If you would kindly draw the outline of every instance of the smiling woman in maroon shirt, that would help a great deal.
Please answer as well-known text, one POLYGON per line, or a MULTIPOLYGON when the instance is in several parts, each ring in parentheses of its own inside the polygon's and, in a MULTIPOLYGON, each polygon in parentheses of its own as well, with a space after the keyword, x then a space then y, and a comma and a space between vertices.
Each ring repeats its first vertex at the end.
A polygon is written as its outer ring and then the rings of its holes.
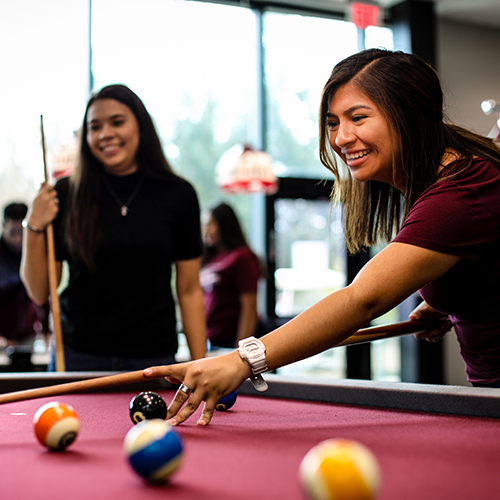
POLYGON ((346 242, 351 253, 385 240, 391 242, 367 263, 350 285, 333 293, 283 326, 253 344, 255 360, 245 350, 232 352, 217 359, 202 360, 173 367, 158 367, 145 371, 145 375, 163 375, 183 382, 192 392, 178 392, 169 409, 169 416, 174 424, 184 421, 204 401, 204 410, 198 424, 205 425, 209 422, 218 398, 236 389, 247 377, 260 371, 264 360, 270 370, 318 353, 339 343, 369 321, 391 309, 419 289, 426 301, 411 314, 412 319, 446 314, 451 320, 440 330, 425 333, 429 340, 438 340, 452 322, 458 334, 470 382, 477 385, 496 386, 500 384, 500 187, 500 150, 491 140, 446 122, 443 113, 443 94, 437 73, 420 58, 411 54, 372 49, 348 57, 335 67, 324 89, 320 109, 320 161, 337 176, 332 199, 343 204, 346 242))

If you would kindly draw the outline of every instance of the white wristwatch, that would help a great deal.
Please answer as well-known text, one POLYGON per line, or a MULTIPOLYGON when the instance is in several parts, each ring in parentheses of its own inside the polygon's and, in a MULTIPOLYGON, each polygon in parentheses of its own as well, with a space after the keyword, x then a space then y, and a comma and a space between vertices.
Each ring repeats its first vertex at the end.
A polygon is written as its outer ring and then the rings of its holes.
POLYGON ((248 337, 238 342, 239 349, 239 353, 242 359, 248 362, 250 365, 252 372, 250 379, 256 390, 263 392, 267 390, 268 386, 261 374, 263 372, 268 370, 265 353, 265 347, 261 340, 254 337, 248 337))

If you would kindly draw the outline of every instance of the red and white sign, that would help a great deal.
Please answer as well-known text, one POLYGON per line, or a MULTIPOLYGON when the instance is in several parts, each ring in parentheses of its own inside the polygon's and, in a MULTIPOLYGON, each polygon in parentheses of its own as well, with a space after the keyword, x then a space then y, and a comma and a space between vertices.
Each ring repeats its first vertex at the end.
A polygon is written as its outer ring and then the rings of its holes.
POLYGON ((379 26, 381 12, 378 6, 365 4, 361 3, 352 3, 351 6, 351 20, 355 25, 359 29, 365 29, 369 26, 379 26))

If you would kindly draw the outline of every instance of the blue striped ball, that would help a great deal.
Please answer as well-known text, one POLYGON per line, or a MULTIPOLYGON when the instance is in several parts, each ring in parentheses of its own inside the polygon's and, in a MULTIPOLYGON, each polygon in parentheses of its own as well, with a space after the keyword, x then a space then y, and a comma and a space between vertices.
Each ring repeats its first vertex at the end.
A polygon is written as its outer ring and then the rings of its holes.
POLYGON ((182 460, 183 454, 183 445, 180 435, 174 430, 172 426, 162 419, 143 420, 129 430, 124 441, 124 450, 130 464, 134 471, 147 480, 153 482, 164 480, 177 470, 182 460))

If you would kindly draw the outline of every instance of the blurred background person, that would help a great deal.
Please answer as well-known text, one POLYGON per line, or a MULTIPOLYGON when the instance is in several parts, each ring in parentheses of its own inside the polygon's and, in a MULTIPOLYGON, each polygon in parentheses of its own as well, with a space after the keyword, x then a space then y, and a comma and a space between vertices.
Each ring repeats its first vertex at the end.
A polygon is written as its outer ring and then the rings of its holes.
POLYGON ((23 203, 10 203, 3 208, 2 231, 0 242, 0 349, 8 346, 31 345, 38 334, 49 335, 48 316, 49 310, 48 305, 40 307, 30 300, 20 277, 20 268, 22 253, 22 241, 23 237, 22 222, 27 212, 27 205, 23 203))
POLYGON ((228 204, 222 203, 204 212, 202 219, 202 234, 205 249, 200 277, 204 297, 207 328, 207 335, 211 349, 222 348, 235 348, 239 340, 253 335, 258 336, 262 335, 263 324, 259 319, 257 308, 257 299, 258 283, 262 273, 260 261, 249 246, 234 210, 228 204))

